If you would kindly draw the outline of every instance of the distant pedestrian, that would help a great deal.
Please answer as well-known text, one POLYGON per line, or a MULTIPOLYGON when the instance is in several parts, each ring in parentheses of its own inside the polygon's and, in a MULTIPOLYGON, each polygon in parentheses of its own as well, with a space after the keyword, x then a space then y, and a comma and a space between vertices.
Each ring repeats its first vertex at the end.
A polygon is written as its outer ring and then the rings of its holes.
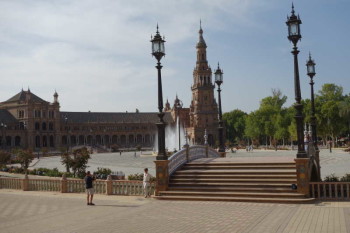
POLYGON ((134 153, 134 157, 135 159, 137 155, 136 154, 136 150, 134 153))
POLYGON ((94 205, 96 204, 92 203, 94 193, 93 182, 95 179, 95 177, 91 175, 90 171, 87 171, 85 178, 84 178, 86 190, 87 196, 87 205, 94 205))
POLYGON ((122 155, 122 151, 120 151, 120 157, 122 155))
POLYGON ((143 182, 143 186, 145 198, 150 197, 150 187, 151 177, 152 177, 148 172, 148 168, 146 168, 144 169, 143 182))

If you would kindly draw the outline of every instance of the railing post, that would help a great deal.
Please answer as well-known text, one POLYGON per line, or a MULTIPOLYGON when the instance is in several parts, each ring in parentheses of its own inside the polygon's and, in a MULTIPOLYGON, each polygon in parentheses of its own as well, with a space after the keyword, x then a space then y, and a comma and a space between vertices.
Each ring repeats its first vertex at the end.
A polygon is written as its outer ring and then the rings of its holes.
POLYGON ((189 155, 189 146, 187 143, 186 145, 184 145, 185 150, 186 148, 186 159, 187 163, 190 162, 189 155))
POLYGON ((61 180, 60 187, 61 185, 61 193, 67 193, 68 191, 68 186, 67 179, 65 174, 63 174, 61 180))
POLYGON ((169 179, 169 175, 168 166, 169 160, 157 160, 155 161, 154 161, 156 165, 156 188, 155 195, 158 196, 160 191, 166 191, 168 187, 169 179))
POLYGON ((106 193, 107 195, 111 195, 113 194, 112 189, 112 188, 113 183, 111 175, 109 175, 107 176, 106 185, 106 193))
POLYGON ((296 158, 295 160, 296 164, 297 178, 297 190, 298 192, 303 194, 307 197, 309 197, 310 193, 309 180, 310 182, 309 173, 309 158, 296 158))
POLYGON ((26 173, 24 179, 22 179, 22 190, 25 191, 29 191, 29 179, 27 174, 26 173))

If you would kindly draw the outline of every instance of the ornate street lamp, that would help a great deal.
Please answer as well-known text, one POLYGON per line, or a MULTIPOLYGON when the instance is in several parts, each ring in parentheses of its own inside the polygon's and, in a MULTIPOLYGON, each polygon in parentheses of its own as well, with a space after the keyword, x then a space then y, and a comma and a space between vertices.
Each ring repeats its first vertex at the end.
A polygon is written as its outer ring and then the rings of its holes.
POLYGON ((315 158, 317 165, 318 175, 317 180, 320 180, 321 175, 320 174, 321 172, 320 167, 318 142, 317 135, 317 122, 315 114, 314 92, 314 83, 313 78, 316 74, 315 69, 315 65, 316 65, 314 61, 311 57, 311 53, 309 53, 309 59, 306 64, 307 70, 307 74, 310 78, 311 96, 311 114, 310 121, 311 135, 311 139, 314 145, 315 151, 316 151, 315 158))
POLYGON ((2 142, 1 140, 2 148, 4 149, 6 145, 6 140, 4 131, 6 130, 7 126, 5 123, 1 122, 0 125, 0 126, 2 133, 2 140, 1 138, 2 142))
POLYGON ((288 38, 293 44, 293 48, 292 53, 294 56, 294 80, 295 98, 296 102, 294 106, 296 110, 296 114, 295 116, 297 128, 297 133, 298 147, 297 158, 306 158, 307 156, 304 146, 303 133, 303 117, 302 113, 303 107, 301 103, 301 98, 300 81, 299 77, 298 58, 297 56, 299 52, 297 46, 297 42, 301 39, 300 28, 301 21, 299 15, 297 16, 295 15, 294 6, 293 4, 292 7, 291 16, 287 17, 287 21, 286 23, 288 27, 288 38))
POLYGON ((215 82, 218 86, 218 91, 219 109, 219 125, 218 129, 219 137, 219 152, 225 152, 224 140, 223 135, 223 125, 222 116, 221 97, 221 91, 220 87, 223 82, 223 73, 220 67, 218 62, 218 67, 214 74, 215 74, 215 82))
POLYGON ((178 128, 178 138, 179 148, 179 152, 181 149, 181 138, 180 125, 181 127, 180 120, 180 109, 182 109, 183 105, 183 103, 176 95, 175 106, 177 112, 178 128))
POLYGON ((307 74, 310 78, 311 96, 311 115, 310 122, 312 134, 311 136, 314 143, 315 149, 318 150, 317 140, 316 123, 315 111, 314 94, 314 83, 313 78, 315 75, 315 63, 313 59, 312 61, 311 54, 309 54, 309 59, 306 64, 307 68, 307 74))
POLYGON ((66 140, 67 146, 67 154, 69 151, 70 145, 69 141, 70 143, 69 133, 68 122, 68 118, 66 114, 64 118, 65 124, 65 125, 67 133, 67 142, 66 140))
POLYGON ((152 49, 152 54, 157 60, 157 65, 156 67, 158 71, 158 107, 159 111, 158 116, 160 121, 156 124, 158 128, 158 154, 156 158, 158 160, 167 160, 167 156, 165 148, 165 127, 166 123, 164 121, 163 116, 164 118, 163 105, 162 86, 161 75, 161 71, 162 67, 160 61, 165 54, 165 49, 164 45, 165 41, 160 35, 158 29, 158 23, 157 25, 157 29, 156 34, 152 39, 152 35, 151 37, 152 49))

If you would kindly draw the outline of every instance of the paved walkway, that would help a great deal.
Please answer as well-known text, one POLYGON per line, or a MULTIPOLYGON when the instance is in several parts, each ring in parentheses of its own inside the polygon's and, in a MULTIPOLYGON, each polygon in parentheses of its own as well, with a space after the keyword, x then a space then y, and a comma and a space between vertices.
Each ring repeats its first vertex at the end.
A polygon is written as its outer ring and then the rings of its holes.
POLYGON ((294 205, 251 203, 174 201, 160 201, 138 197, 96 195, 94 201, 97 206, 86 206, 85 194, 65 194, 49 192, 28 192, 0 189, 0 233, 17 233, 21 232, 32 233, 60 233, 73 232, 77 233, 102 232, 134 233, 202 232, 222 232, 229 233, 233 232, 248 233, 290 233, 305 232, 350 233, 350 202, 323 202, 315 204, 294 205))

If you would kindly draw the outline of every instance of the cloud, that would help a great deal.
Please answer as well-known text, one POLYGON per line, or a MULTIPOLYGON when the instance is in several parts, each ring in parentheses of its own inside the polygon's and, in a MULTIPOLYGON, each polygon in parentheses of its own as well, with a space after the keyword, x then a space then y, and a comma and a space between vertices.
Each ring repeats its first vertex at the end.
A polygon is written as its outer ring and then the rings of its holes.
POLYGON ((150 35, 155 32, 155 24, 159 22, 161 32, 169 40, 167 46, 169 53, 165 62, 167 66, 163 73, 165 86, 178 80, 175 87, 163 87, 166 91, 164 98, 177 92, 190 97, 190 83, 192 79, 192 68, 195 63, 194 45, 196 41, 199 19, 201 17, 206 28, 228 28, 234 31, 234 25, 255 24, 248 16, 263 5, 252 0, 219 0, 215 1, 175 0, 164 1, 158 0, 142 1, 138 0, 120 1, 109 0, 33 1, 29 0, 17 1, 0 1, 0 71, 1 81, 5 84, 0 87, 3 101, 18 92, 22 86, 30 86, 33 92, 51 102, 54 89, 59 91, 62 109, 75 110, 116 111, 132 110, 137 107, 144 111, 156 111, 156 78, 155 61, 150 55, 150 35), (182 67, 181 59, 190 61, 187 67, 182 67), (188 52, 188 48, 194 49, 188 52))

